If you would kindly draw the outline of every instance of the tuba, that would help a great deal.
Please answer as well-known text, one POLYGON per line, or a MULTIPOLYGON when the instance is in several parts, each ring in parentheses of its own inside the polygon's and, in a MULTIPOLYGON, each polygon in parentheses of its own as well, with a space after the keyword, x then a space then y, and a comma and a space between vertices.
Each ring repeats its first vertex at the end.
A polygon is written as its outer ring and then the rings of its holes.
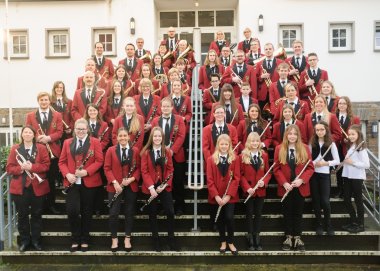
POLYGON ((149 60, 149 62, 150 62, 152 58, 150 53, 148 52, 146 53, 138 59, 143 60, 149 60))

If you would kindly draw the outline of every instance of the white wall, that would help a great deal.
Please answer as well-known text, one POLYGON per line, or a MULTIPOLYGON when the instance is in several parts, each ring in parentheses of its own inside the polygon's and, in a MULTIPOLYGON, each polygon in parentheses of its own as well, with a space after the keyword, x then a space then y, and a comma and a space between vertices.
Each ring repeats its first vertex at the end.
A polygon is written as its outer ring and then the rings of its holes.
MULTIPOLYGON (((66 83, 68 95, 73 96, 77 77, 83 73, 85 59, 93 53, 93 46, 91 42, 91 27, 117 27, 117 57, 113 58, 114 64, 125 56, 124 47, 127 42, 135 42, 136 38, 142 36, 145 40, 145 47, 156 50, 158 14, 153 0, 106 0, 104 1, 69 1, 13 2, 9 4, 9 28, 29 28, 29 42, 30 58, 25 60, 12 60, 9 64, 4 58, 4 42, 0 39, 0 108, 13 107, 28 107, 35 106, 36 93, 43 90, 50 91, 54 81, 61 80, 66 83), (71 57, 67 59, 45 59, 45 28, 56 28, 70 28, 71 57), (136 34, 131 37, 129 29, 130 16, 136 19, 136 34), (12 91, 12 102, 8 97, 12 91)), ((352 0, 303 0, 269 0, 265 1, 239 0, 236 9, 237 36, 240 41, 243 37, 243 29, 249 26, 260 39, 263 44, 268 41, 278 44, 278 23, 304 23, 305 52, 316 51, 320 59, 320 67, 328 70, 331 79, 335 84, 338 94, 350 96, 354 101, 380 101, 380 90, 375 89, 374 78, 379 77, 380 52, 373 52, 374 20, 380 20, 380 1, 372 0, 363 0, 359 2, 352 0), (355 21, 355 53, 328 53, 328 21, 355 21), (257 34, 257 19, 260 13, 264 16, 264 31, 257 34)), ((3 0, 0 6, 1 29, 5 29, 5 5, 3 0)), ((181 6, 181 0, 172 2, 181 6)))
POLYGON ((241 40, 243 36, 243 29, 248 26, 260 40, 262 45, 267 42, 278 43, 278 23, 304 23, 304 46, 305 52, 316 52, 320 59, 319 66, 328 71, 329 77, 334 84, 339 96, 347 95, 354 101, 380 101, 380 90, 373 81, 379 77, 380 52, 373 52, 374 34, 374 20, 380 20, 380 1, 372 0, 364 0, 360 1, 350 0, 345 1, 341 0, 289 0, 285 1, 277 0, 266 0, 265 3, 257 1, 254 8, 246 8, 252 5, 252 0, 240 0, 238 5, 239 19, 238 31, 241 40), (351 21, 355 22, 355 53, 328 53, 328 22, 351 21), (257 21, 260 14, 264 15, 264 31, 258 33, 257 21))

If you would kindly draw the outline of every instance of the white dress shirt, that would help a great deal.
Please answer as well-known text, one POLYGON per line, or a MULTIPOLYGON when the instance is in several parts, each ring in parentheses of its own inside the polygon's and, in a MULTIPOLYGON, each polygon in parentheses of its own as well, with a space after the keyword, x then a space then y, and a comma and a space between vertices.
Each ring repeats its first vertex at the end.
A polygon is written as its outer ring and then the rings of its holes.
MULTIPOLYGON (((315 168, 315 172, 318 173, 330 174, 330 167, 336 166, 339 165, 340 161, 339 154, 336 146, 334 142, 333 142, 330 150, 333 157, 333 160, 327 161, 329 165, 328 166, 316 167, 315 168)), ((326 161, 325 159, 321 160, 322 156, 325 153, 320 153, 316 159, 314 160, 313 161, 314 167, 316 163, 320 161, 326 161)), ((323 142, 319 142, 320 149, 321 149, 324 143, 323 142)), ((310 150, 312 153, 312 147, 313 146, 309 145, 310 150)))
POLYGON ((348 151, 346 157, 350 157, 352 161, 353 159, 353 165, 345 164, 344 164, 342 173, 342 177, 345 177, 351 179, 360 179, 365 180, 366 178, 366 169, 369 169, 370 165, 368 154, 366 149, 365 149, 353 152, 356 147, 355 145, 352 145, 348 151))

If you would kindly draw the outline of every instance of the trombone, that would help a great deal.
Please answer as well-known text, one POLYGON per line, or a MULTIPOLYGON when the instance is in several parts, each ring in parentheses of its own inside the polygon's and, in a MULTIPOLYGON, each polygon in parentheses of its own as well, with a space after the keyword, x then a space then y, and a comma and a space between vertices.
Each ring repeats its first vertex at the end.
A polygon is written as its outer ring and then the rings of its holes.
MULTIPOLYGON (((68 124, 63 120, 63 119, 62 117, 62 122, 65 127, 66 130, 70 128, 68 124)), ((50 109, 54 112, 57 113, 57 112, 52 105, 51 107, 50 105, 50 109)))
MULTIPOLYGON (((30 171, 26 170, 25 171, 26 173, 30 179, 34 179, 37 178, 38 182, 41 183, 44 181, 39 175, 35 173, 31 173, 30 171)), ((27 161, 24 156, 21 155, 17 149, 16 150, 16 159, 18 163, 20 166, 27 161)))
MULTIPOLYGON (((47 149, 50 155, 50 158, 52 159, 56 158, 55 157, 53 153, 49 144, 50 143, 45 143, 47 149)), ((41 124, 38 124, 39 128, 37 131, 37 134, 40 135, 46 136, 46 135, 41 126, 41 124)))

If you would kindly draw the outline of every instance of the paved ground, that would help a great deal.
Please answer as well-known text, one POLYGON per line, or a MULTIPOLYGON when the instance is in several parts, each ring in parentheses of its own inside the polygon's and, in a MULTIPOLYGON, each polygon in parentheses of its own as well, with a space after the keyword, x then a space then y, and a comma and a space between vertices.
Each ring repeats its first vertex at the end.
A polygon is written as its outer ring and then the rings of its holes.
POLYGON ((243 265, 238 266, 234 265, 224 266, 193 266, 195 267, 187 266, 178 266, 156 265, 152 266, 136 265, 134 266, 120 265, 45 265, 0 265, 0 271, 56 271, 96 271, 100 270, 115 271, 253 271, 251 270, 260 271, 316 271, 349 271, 353 270, 358 271, 380 271, 380 265, 376 266, 360 265, 280 265, 257 265, 253 266, 243 265))

